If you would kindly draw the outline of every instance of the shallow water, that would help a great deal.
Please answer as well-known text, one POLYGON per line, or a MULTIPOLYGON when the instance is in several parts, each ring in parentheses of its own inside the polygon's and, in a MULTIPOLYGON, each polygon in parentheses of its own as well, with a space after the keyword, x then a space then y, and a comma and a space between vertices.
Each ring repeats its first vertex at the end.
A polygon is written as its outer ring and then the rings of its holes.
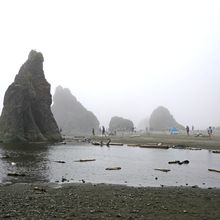
POLYGON ((6 146, 0 145, 0 182, 32 182, 36 181, 45 182, 61 182, 62 176, 71 182, 82 182, 82 178, 85 182, 100 183, 125 184, 131 186, 176 186, 197 185, 204 188, 209 187, 220 187, 220 173, 210 172, 207 168, 220 169, 220 154, 214 154, 210 151, 206 150, 194 150, 171 149, 166 150, 162 149, 147 149, 135 147, 119 146, 104 147, 81 144, 69 144, 65 145, 43 146, 38 145, 28 146, 23 145, 21 146, 16 145, 6 146), (191 163, 182 165, 174 164, 168 164, 168 161, 175 160, 189 160, 191 163), (10 172, 25 173, 25 177, 11 177, 6 175, 10 172), (121 167, 121 170, 109 171, 104 169, 108 167, 121 167), (96 159, 96 161, 88 162, 74 162, 81 159, 96 159), (166 173, 155 170, 157 168, 164 168, 172 170, 166 173), (65 163, 58 163, 54 161, 65 161, 65 163), (3 158, 6 154, 10 158, 3 158))

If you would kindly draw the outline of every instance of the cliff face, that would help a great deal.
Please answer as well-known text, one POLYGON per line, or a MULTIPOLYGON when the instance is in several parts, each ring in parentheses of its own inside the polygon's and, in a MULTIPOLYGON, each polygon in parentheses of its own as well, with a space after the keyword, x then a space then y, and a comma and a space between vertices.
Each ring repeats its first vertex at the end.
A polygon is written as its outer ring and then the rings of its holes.
POLYGON ((0 140, 4 142, 27 142, 50 141, 55 142, 61 140, 61 136, 57 125, 50 108, 52 101, 50 90, 50 84, 46 81, 43 69, 43 55, 40 53, 32 50, 29 54, 28 59, 21 67, 18 74, 16 76, 14 81, 8 88, 5 94, 2 113, 0 119, 0 140))
POLYGON ((89 111, 79 102, 77 100, 71 93, 69 89, 58 86, 56 89, 53 99, 52 111, 57 122, 62 131, 63 134, 70 135, 91 134, 93 128, 97 131, 99 128, 99 122, 95 115, 91 112, 89 111))
POLYGON ((133 122, 127 119, 123 119, 125 118, 114 116, 116 117, 112 117, 109 124, 109 129, 111 132, 118 131, 132 131, 134 128, 133 122))
POLYGON ((176 121, 173 116, 172 116, 167 108, 160 106, 152 112, 149 122, 150 128, 150 130, 155 131, 166 131, 173 127, 175 127, 178 129, 184 129, 184 126, 183 126, 176 122, 176 121))

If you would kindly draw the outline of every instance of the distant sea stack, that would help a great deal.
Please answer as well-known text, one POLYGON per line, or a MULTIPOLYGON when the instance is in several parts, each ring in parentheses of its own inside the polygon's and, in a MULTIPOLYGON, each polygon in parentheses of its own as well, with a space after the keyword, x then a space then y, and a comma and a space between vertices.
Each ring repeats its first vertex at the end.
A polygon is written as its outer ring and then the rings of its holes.
POLYGON ((137 128, 138 130, 142 130, 147 131, 149 128, 149 118, 145 118, 143 119, 138 123, 137 128))
POLYGON ((52 111, 60 129, 62 129, 62 133, 66 135, 72 135, 91 134, 93 127, 97 132, 99 128, 99 122, 96 116, 90 111, 89 111, 79 102, 77 100, 71 93, 71 92, 68 88, 64 88, 60 86, 58 86, 55 91, 55 93, 53 97, 53 100, 52 111))
POLYGON ((21 67, 18 74, 16 76, 14 81, 8 88, 5 94, 2 113, 0 119, 0 140, 3 142, 56 142, 61 141, 62 138, 57 125, 50 108, 52 101, 50 90, 50 85, 45 78, 43 67, 43 63, 44 59, 42 54, 33 50, 29 54, 28 59, 21 67))
POLYGON ((121 131, 127 131, 129 132, 133 130, 134 129, 134 125, 132 121, 127 119, 123 119, 125 118, 114 116, 116 117, 112 117, 109 124, 109 128, 110 132, 121 131))
POLYGON ((174 127, 181 130, 182 129, 184 129, 184 126, 183 126, 176 122, 176 121, 173 116, 172 116, 167 108, 161 106, 159 107, 153 111, 150 117, 149 124, 151 132, 152 131, 166 131, 173 127, 174 127))

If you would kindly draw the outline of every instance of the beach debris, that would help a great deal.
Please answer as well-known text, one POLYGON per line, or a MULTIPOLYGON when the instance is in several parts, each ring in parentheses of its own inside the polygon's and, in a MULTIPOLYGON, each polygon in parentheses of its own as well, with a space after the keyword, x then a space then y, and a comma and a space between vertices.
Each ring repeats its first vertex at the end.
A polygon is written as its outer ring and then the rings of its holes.
POLYGON ((62 177, 61 182, 69 181, 65 178, 65 177, 62 177))
POLYGON ((176 160, 174 161, 169 161, 168 164, 177 164, 181 165, 184 164, 189 164, 189 160, 185 160, 181 162, 182 161, 176 160))
POLYGON ((111 139, 109 139, 106 144, 107 147, 108 145, 108 148, 111 141, 111 139))
POLYGON ((11 162, 11 165, 14 166, 17 164, 15 162, 11 162))
POLYGON ((213 150, 212 153, 219 153, 220 155, 220 150, 213 150))
POLYGON ((161 145, 155 144, 157 145, 153 144, 147 144, 145 145, 141 145, 138 147, 143 148, 150 148, 163 149, 169 149, 169 146, 167 145, 161 145))
POLYGON ((91 142, 91 143, 96 146, 100 146, 101 145, 100 142, 96 142, 95 141, 91 142))
POLYGON ((2 155, 1 159, 7 159, 11 157, 7 154, 3 156, 2 155))
POLYGON ((174 145, 173 148, 178 149, 184 149, 188 148, 188 146, 180 144, 176 145, 174 145))
POLYGON ((87 162, 96 161, 96 159, 81 159, 79 160, 74 161, 76 162, 87 162))
POLYGON ((37 187, 34 187, 34 190, 37 191, 46 192, 46 189, 39 187, 35 186, 37 187))
POLYGON ((197 137, 204 137, 205 135, 199 132, 193 136, 197 137))
POLYGON ((104 170, 121 170, 121 167, 112 167, 111 168, 107 168, 104 170))
POLYGON ((54 162, 59 163, 67 163, 65 161, 59 160, 58 161, 54 161, 54 162))
POLYGON ((155 180, 158 180, 158 177, 155 177, 155 180))
POLYGON ((123 146, 123 143, 111 143, 108 145, 115 146, 123 146))
POLYGON ((94 145, 97 146, 103 146, 103 144, 104 144, 102 140, 100 142, 94 141, 90 142, 94 145))
POLYGON ((81 183, 85 183, 85 180, 84 179, 80 180, 83 182, 81 183))
POLYGON ((193 185, 192 188, 199 188, 198 185, 193 185))
POLYGON ((162 209, 167 210, 169 209, 164 206, 161 206, 162 209))
POLYGON ((165 169, 158 168, 154 169, 155 170, 164 172, 168 172, 172 170, 168 169, 165 169))
POLYGON ((176 164, 180 162, 179 160, 174 160, 176 161, 169 161, 168 164, 176 164))
POLYGON ((184 161, 177 163, 180 165, 185 164, 189 164, 189 160, 184 160, 184 161))
POLYGON ((123 146, 123 143, 112 143, 110 138, 109 140, 108 138, 107 142, 103 142, 102 139, 100 142, 96 141, 92 141, 92 143, 91 141, 92 145, 99 146, 104 146, 102 145, 111 146, 123 146))
POLYGON ((128 147, 139 147, 139 144, 127 144, 128 147))
POLYGON ((19 173, 11 172, 13 173, 9 173, 6 175, 11 176, 25 176, 27 175, 23 173, 19 173))
POLYGON ((214 169, 210 169, 212 168, 208 169, 209 170, 207 171, 216 172, 220 173, 220 170, 214 169))
POLYGON ((191 150, 203 150, 200 148, 194 148, 193 149, 192 147, 187 149, 191 150))

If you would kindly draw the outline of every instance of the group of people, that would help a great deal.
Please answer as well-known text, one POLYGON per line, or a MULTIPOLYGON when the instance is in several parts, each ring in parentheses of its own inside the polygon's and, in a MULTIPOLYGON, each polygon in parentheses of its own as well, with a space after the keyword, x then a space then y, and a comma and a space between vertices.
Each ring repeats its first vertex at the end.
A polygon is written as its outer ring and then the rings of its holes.
MULTIPOLYGON (((213 129, 210 125, 207 130, 207 132, 210 139, 213 134, 213 129)), ((189 137, 189 135, 190 129, 188 125, 186 127, 186 132, 189 137)), ((194 130, 194 126, 192 126, 192 133, 194 130)))
MULTIPOLYGON (((187 135, 189 135, 189 133, 190 129, 188 125, 187 124, 186 129, 187 135)), ((192 126, 192 133, 194 130, 194 126, 192 126)))
MULTIPOLYGON (((99 127, 101 128, 99 129, 102 136, 105 136, 106 135, 106 131, 104 126, 101 126, 103 127, 99 127)), ((95 130, 96 129, 92 128, 92 135, 95 136, 95 130)))

